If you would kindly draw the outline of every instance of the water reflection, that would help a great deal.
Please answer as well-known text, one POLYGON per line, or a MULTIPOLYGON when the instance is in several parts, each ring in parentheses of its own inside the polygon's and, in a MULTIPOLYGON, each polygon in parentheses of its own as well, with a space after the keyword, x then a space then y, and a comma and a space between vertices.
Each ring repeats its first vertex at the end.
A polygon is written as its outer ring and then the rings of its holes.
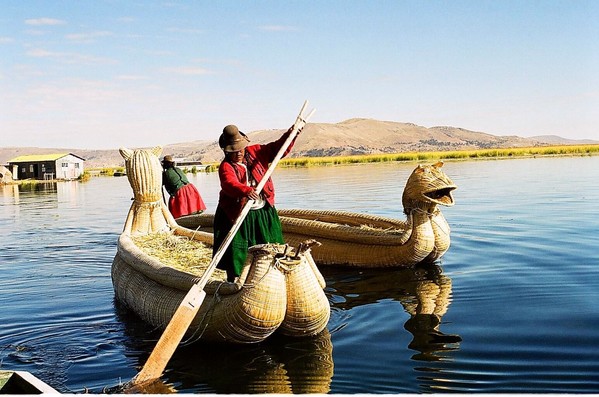
POLYGON ((361 269, 357 275, 354 271, 350 273, 345 269, 327 268, 323 270, 331 296, 333 309, 349 310, 354 307, 377 303, 382 299, 390 299, 400 302, 405 311, 410 317, 404 324, 404 328, 411 333, 412 339, 407 348, 418 352, 411 356, 413 360, 424 361, 438 361, 445 358, 442 353, 459 349, 459 343, 463 339, 458 335, 446 334, 440 330, 442 318, 446 313, 451 302, 451 294, 452 286, 451 279, 443 273, 440 266, 432 264, 408 269, 361 269))
POLYGON ((415 360, 430 361, 438 361, 441 357, 440 352, 446 351, 457 350, 462 339, 459 335, 446 334, 439 330, 442 317, 447 311, 450 302, 451 292, 451 279, 442 273, 437 265, 422 274, 417 270, 414 274, 416 279, 406 283, 406 289, 415 300, 401 300, 402 306, 411 315, 403 327, 414 336, 408 347, 419 352, 411 357, 415 360))
POLYGON ((18 198, 20 193, 42 193, 40 194, 57 193, 57 182, 37 182, 35 183, 14 184, 0 185, 0 190, 4 196, 12 196, 18 198))
MULTIPOLYGON (((187 346, 180 346, 173 356, 163 377, 162 392, 180 390, 188 392, 216 393, 220 394, 273 393, 313 393, 324 394, 329 392, 334 369, 332 353, 333 348, 330 333, 326 329, 315 337, 295 338, 275 334, 263 343, 248 345, 210 344, 197 343, 187 346)), ((125 327, 127 350, 137 357, 139 370, 143 366, 160 333, 152 329, 115 301, 115 308, 118 319, 125 327), (156 339, 148 341, 148 335, 156 339)))

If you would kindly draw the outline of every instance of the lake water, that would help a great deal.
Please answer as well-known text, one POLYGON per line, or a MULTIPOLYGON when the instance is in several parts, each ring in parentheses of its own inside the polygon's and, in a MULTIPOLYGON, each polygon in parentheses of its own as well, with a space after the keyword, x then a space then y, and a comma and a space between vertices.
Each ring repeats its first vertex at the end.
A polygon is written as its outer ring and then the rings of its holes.
MULTIPOLYGON (((184 393, 466 393, 599 393, 599 157, 559 157, 445 163, 444 169, 457 185, 454 208, 441 208, 452 228, 452 246, 440 262, 433 266, 408 270, 323 269, 332 313, 326 332, 316 338, 296 339, 278 337, 257 345, 224 347, 196 344, 179 347, 162 378, 165 387, 184 393)), ((97 393, 131 379, 145 362, 160 333, 146 326, 115 302, 109 269, 133 194, 126 178, 97 177, 86 183, 68 182, 30 187, 0 186, 0 227, 3 236, 0 251, 0 369, 26 370, 32 373, 63 393, 97 393)), ((300 169, 276 169, 277 208, 339 209, 402 218, 401 193, 414 164, 389 163, 300 169)), ((210 212, 214 210, 219 187, 216 173, 189 176, 201 191, 210 212)))

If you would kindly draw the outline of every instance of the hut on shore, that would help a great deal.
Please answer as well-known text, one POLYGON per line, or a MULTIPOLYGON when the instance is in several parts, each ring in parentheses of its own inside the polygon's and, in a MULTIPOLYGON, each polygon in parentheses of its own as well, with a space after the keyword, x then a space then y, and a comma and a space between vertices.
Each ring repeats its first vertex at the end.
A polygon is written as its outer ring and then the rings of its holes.
POLYGON ((57 154, 25 155, 14 158, 8 161, 9 169, 12 168, 12 175, 15 180, 30 179, 46 180, 59 179, 69 180, 76 179, 84 172, 84 159, 72 153, 59 153, 57 154))

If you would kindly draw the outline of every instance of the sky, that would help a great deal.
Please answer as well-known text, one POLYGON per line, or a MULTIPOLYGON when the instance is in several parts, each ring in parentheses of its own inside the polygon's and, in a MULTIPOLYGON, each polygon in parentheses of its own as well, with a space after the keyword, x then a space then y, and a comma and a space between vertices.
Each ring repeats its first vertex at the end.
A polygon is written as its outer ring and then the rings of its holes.
POLYGON ((236 124, 243 132, 290 127, 305 99, 316 111, 311 122, 337 123, 354 117, 411 123, 427 127, 451 126, 498 135, 554 135, 574 139, 599 139, 599 0, 540 1, 512 0, 433 1, 419 0, 356 1, 352 0, 276 1, 21 0, 0 0, 0 142, 1 146, 96 149, 134 148, 200 140, 216 140, 226 124, 236 124))

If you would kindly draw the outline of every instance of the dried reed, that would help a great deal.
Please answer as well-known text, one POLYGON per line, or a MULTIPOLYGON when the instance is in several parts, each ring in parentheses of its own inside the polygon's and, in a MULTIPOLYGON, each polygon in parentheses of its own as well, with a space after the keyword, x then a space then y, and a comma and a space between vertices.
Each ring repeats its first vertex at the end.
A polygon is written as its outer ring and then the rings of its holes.
MULTIPOLYGON (((133 242, 145 253, 158 259, 165 265, 196 275, 201 276, 208 267, 212 257, 212 247, 208 246, 201 242, 193 240, 183 236, 177 236, 170 233, 153 233, 147 235, 132 237, 133 242)), ((217 279, 226 278, 224 271, 217 269, 212 277, 217 279)))

